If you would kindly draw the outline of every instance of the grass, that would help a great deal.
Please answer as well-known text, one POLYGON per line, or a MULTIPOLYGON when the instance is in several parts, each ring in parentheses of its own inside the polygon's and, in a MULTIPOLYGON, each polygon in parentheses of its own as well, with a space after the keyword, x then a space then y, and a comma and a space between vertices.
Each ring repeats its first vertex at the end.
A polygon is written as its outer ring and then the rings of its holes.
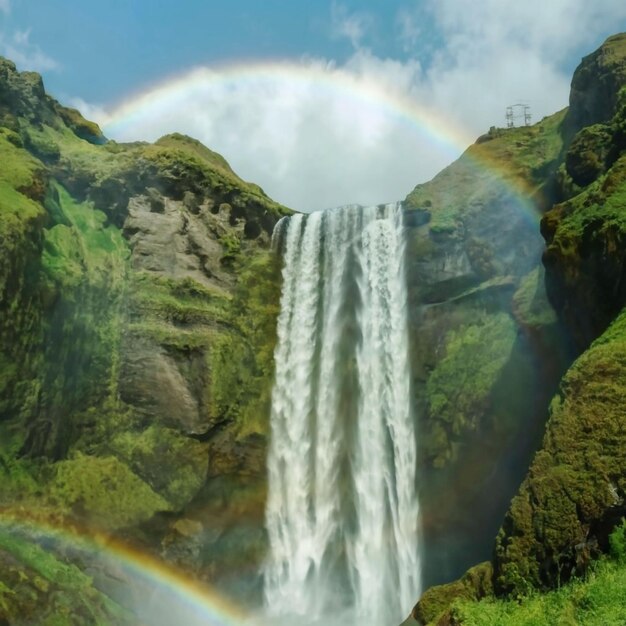
POLYGON ((560 626, 623 626, 626 622, 626 565, 606 559, 598 563, 585 579, 573 581, 557 590, 546 593, 536 593, 518 602, 502 600, 486 599, 479 602, 459 601, 453 605, 452 614, 459 624, 466 626, 545 626, 545 624, 556 624, 560 626))

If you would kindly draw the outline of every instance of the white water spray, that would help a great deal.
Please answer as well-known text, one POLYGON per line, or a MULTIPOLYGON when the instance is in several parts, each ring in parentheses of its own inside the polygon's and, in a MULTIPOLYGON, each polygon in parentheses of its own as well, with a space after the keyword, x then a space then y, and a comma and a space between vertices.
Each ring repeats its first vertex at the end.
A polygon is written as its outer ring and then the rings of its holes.
POLYGON ((416 435, 411 409, 403 230, 400 206, 394 204, 381 207, 352 207, 292 217, 279 228, 284 257, 283 284, 276 353, 276 378, 272 399, 267 518, 270 552, 265 571, 265 599, 269 614, 299 624, 327 623, 341 615, 341 623, 391 626, 403 620, 419 595, 418 506, 416 491, 416 435))

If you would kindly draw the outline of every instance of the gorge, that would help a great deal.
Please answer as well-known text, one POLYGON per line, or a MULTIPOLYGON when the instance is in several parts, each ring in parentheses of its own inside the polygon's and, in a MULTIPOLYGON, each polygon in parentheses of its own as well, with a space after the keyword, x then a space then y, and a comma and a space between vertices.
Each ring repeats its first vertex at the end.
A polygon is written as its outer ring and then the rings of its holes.
POLYGON ((583 60, 573 77, 569 107, 526 128, 493 128, 433 180, 417 186, 402 202, 370 207, 350 206, 304 216, 271 200, 258 185, 241 180, 222 156, 183 134, 170 134, 151 144, 110 142, 96 125, 47 95, 40 76, 0 60, 0 624, 168 626, 192 613, 198 624, 241 624, 265 603, 271 624, 353 619, 369 626, 402 622, 443 625, 529 623, 519 616, 537 600, 554 623, 563 618, 597 626, 624 621, 626 481, 626 274, 626 34, 613 36, 583 60))

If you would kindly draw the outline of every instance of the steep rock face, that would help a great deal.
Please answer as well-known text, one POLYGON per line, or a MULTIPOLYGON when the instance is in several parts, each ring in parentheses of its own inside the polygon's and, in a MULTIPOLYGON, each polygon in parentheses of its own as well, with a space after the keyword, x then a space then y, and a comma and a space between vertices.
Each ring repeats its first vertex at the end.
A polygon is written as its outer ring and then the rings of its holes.
POLYGON ((603 332, 626 301, 623 249, 624 228, 623 213, 625 198, 626 162, 623 155, 626 150, 626 34, 610 37, 596 52, 584 58, 574 75, 566 124, 567 131, 573 135, 560 171, 561 202, 555 205, 542 219, 541 230, 547 244, 544 261, 547 270, 547 287, 549 296, 559 314, 566 321, 580 352, 603 332))
POLYGON ((250 596, 264 544, 265 447, 279 291, 279 267, 268 246, 274 223, 288 210, 268 199, 259 187, 240 180, 222 157, 184 135, 170 135, 151 145, 108 142, 96 126, 48 97, 37 74, 17 72, 14 65, 3 59, 0 65, 0 229, 0 505, 8 516, 30 511, 43 519, 63 520, 118 534, 187 569, 201 579, 218 583, 237 570, 238 590, 250 596), (251 573, 248 583, 240 565, 243 561, 251 573))
MULTIPOLYGON (((541 231, 548 245, 543 255, 547 296, 566 329, 574 351, 580 355, 565 375, 552 402, 543 441, 518 492, 511 503, 497 537, 492 561, 494 593, 519 597, 535 589, 548 589, 586 570, 591 560, 608 549, 608 536, 624 514, 624 477, 626 473, 624 430, 624 304, 624 184, 626 173, 624 162, 624 100, 626 36, 611 37, 599 50, 583 60, 572 83, 571 108, 562 127, 563 149, 555 166, 551 198, 556 202, 541 220, 541 231)), ((449 623, 452 614, 446 610, 456 598, 480 598, 484 584, 476 585, 466 576, 464 586, 457 582, 428 590, 414 611, 424 623, 449 623)), ((514 311, 525 319, 543 318, 546 311, 528 299, 530 280, 514 299, 514 311)))
POLYGON ((477 560, 489 558, 492 541, 511 497, 529 463, 547 416, 547 403, 568 358, 555 316, 545 296, 540 258, 543 245, 538 226, 540 211, 551 201, 551 182, 562 147, 561 126, 565 112, 561 112, 533 127, 491 131, 430 182, 417 187, 405 200, 405 221, 410 231, 407 252, 415 400, 418 414, 422 465, 421 511, 424 523, 425 585, 452 579, 477 560))
POLYGON ((608 38, 600 48, 584 58, 573 75, 566 126, 568 133, 574 134, 584 127, 590 126, 597 123, 604 123, 610 121, 613 117, 619 104, 618 97, 621 88, 626 82, 626 34, 620 33, 608 38))
MULTIPOLYGON (((624 512, 624 478, 626 471, 624 431, 626 381, 624 377, 624 308, 626 301, 624 245, 626 241, 626 145, 624 132, 626 121, 626 35, 611 37, 598 51, 584 59, 573 80, 572 102, 585 103, 585 121, 596 125, 578 132, 568 151, 578 151, 577 138, 597 132, 601 121, 602 139, 589 149, 603 164, 583 187, 565 184, 567 199, 548 212, 541 223, 547 246, 544 256, 548 294, 568 328, 578 350, 583 352, 564 378, 550 409, 551 415, 541 450, 537 453, 527 477, 509 509, 497 540, 494 564, 496 589, 502 593, 522 594, 535 587, 551 587, 586 569, 591 557, 607 549, 607 536, 624 512), (600 94, 585 96, 582 85, 600 94), (582 82, 580 76, 589 76, 589 83, 582 82)), ((568 175, 572 167, 566 162, 568 175)))
POLYGON ((608 550, 608 535, 626 513, 626 435, 624 429, 626 398, 626 314, 622 313, 603 335, 575 362, 562 381, 559 394, 552 401, 550 418, 542 447, 535 457, 526 479, 512 502, 496 542, 495 559, 495 583, 497 592, 522 595, 536 588, 549 588, 575 574, 584 572, 593 557, 608 550))

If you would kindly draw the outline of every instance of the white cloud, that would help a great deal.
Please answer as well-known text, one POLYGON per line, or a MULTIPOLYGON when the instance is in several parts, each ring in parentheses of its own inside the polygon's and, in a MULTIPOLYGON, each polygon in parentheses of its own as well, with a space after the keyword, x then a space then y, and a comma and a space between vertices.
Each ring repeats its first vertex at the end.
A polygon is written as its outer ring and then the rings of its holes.
POLYGON ((9 14, 11 10, 11 4, 10 0, 0 0, 0 12, 2 12, 6 14, 9 14))
MULTIPOLYGON (((418 58, 401 60, 383 58, 362 45, 369 28, 366 17, 350 14, 340 5, 334 5, 335 34, 349 38, 356 49, 344 64, 321 59, 308 59, 285 66, 245 71, 199 69, 188 90, 155 90, 144 99, 138 116, 132 107, 108 111, 88 111, 112 138, 121 140, 154 139, 168 132, 178 131, 190 134, 223 154, 242 177, 257 182, 275 199, 303 211, 354 202, 375 203, 402 198, 415 184, 428 179, 457 156, 465 145, 492 125, 504 125, 505 107, 521 99, 529 100, 535 120, 566 106, 571 76, 562 69, 563 63, 576 64, 571 54, 594 46, 626 21, 626 2, 609 0, 594 4, 581 0, 506 0, 428 0, 429 42, 442 41, 425 68, 418 58)), ((397 23, 405 43, 418 47, 425 27, 423 1, 413 14, 408 9, 399 14, 397 23)))
POLYGON ((423 29, 418 14, 414 11, 407 8, 401 8, 397 14, 396 19, 399 31, 399 37, 405 51, 414 50, 418 43, 420 38, 423 34, 423 29))
POLYGON ((331 35, 336 38, 347 38, 355 49, 360 47, 364 38, 368 33, 373 23, 372 16, 365 12, 355 13, 350 13, 344 5, 334 1, 331 5, 331 35))
POLYGON ((54 59, 43 52, 39 46, 30 41, 30 29, 18 30, 9 36, 0 33, 0 54, 10 59, 15 62, 19 69, 24 70, 36 71, 40 72, 58 69, 59 65, 54 59))

